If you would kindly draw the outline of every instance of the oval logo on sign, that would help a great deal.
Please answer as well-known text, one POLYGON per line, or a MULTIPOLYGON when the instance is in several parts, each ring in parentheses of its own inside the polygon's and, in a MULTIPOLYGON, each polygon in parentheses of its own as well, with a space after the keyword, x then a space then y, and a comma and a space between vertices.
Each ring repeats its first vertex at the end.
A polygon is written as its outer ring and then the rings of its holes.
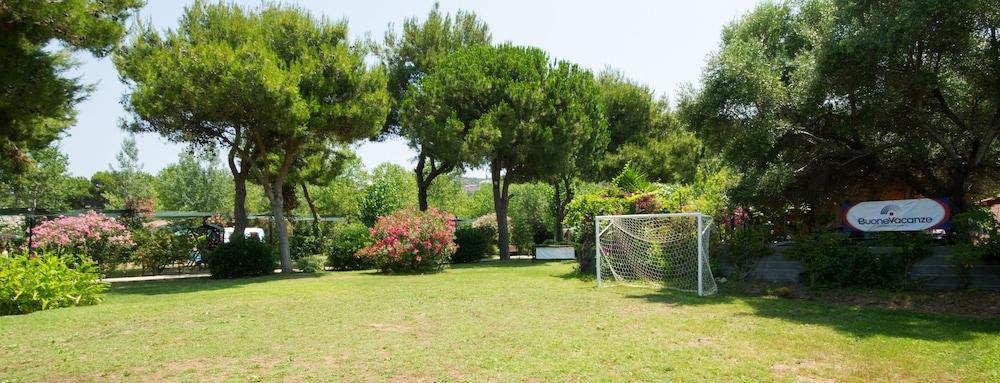
POLYGON ((843 224, 846 229, 853 231, 880 232, 889 231, 920 231, 929 229, 946 227, 949 222, 951 214, 950 203, 945 199, 936 199, 925 198, 921 199, 894 200, 888 201, 868 201, 849 206, 845 210, 843 216, 843 224))

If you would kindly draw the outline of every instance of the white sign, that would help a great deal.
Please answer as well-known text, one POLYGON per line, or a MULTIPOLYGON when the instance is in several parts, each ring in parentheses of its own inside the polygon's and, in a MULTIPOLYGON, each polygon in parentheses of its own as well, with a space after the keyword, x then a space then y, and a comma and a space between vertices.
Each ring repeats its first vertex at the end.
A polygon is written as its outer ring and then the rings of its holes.
POLYGON ((863 202, 847 207, 843 215, 843 223, 846 229, 853 231, 878 232, 895 231, 919 231, 947 226, 951 216, 951 206, 947 199, 915 199, 863 202))

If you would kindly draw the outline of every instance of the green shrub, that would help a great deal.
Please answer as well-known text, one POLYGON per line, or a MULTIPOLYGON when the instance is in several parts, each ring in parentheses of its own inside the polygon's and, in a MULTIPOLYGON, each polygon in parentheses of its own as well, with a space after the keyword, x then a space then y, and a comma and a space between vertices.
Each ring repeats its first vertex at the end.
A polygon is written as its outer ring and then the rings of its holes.
POLYGON ((865 247, 849 242, 843 233, 819 232, 812 237, 798 240, 787 254, 788 258, 801 260, 803 268, 801 279, 811 287, 845 287, 890 288, 898 286, 899 262, 892 254, 875 254, 865 247))
POLYGON ((167 229, 156 230, 158 231, 138 230, 132 233, 136 246, 131 259, 140 265, 145 273, 154 274, 159 274, 170 264, 186 261, 197 243, 197 238, 188 233, 176 233, 167 229))
POLYGON ((334 229, 329 243, 328 254, 328 265, 335 270, 359 270, 370 269, 374 267, 368 259, 355 256, 357 252, 372 243, 370 231, 365 225, 358 223, 348 223, 340 226, 334 229))
POLYGON ((209 270, 213 278, 234 278, 256 276, 271 274, 274 270, 275 258, 272 249, 265 243, 257 239, 234 236, 229 243, 223 244, 210 253, 206 259, 208 263, 209 270))
POLYGON ((971 282, 971 271, 974 265, 984 260, 1000 261, 1000 225, 989 209, 976 205, 965 212, 956 215, 952 220, 953 224, 952 239, 955 244, 955 248, 950 255, 949 259, 956 271, 959 281, 963 288, 967 288, 971 282))
POLYGON ((375 225, 379 217, 386 216, 403 207, 403 203, 393 189, 393 184, 384 181, 376 180, 375 182, 365 187, 359 203, 359 218, 366 226, 371 227, 375 225))
POLYGON ((305 235, 294 235, 289 238, 289 246, 292 260, 296 260, 305 257, 316 255, 321 255, 326 253, 328 245, 324 238, 319 236, 305 235))
POLYGON ((8 257, 0 257, 0 315, 24 314, 42 310, 79 305, 92 305, 100 302, 100 293, 107 289, 107 284, 99 282, 100 273, 95 263, 85 257, 76 255, 48 255, 32 256, 21 254, 8 257))
POLYGON ((880 245, 892 247, 894 249, 892 254, 898 264, 899 268, 897 276, 899 286, 904 289, 911 287, 912 282, 909 277, 910 270, 915 262, 920 259, 930 255, 930 250, 927 243, 927 238, 925 234, 920 232, 885 232, 879 234, 878 241, 880 245))
POLYGON ((451 257, 451 263, 463 263, 476 262, 482 259, 486 254, 492 239, 492 233, 489 229, 466 226, 458 228, 455 232, 455 241, 459 248, 451 257))
POLYGON ((714 243, 710 247, 716 258, 723 260, 732 267, 732 278, 736 280, 743 280, 748 276, 759 259, 771 254, 771 248, 767 240, 767 231, 766 227, 748 224, 741 227, 722 225, 716 230, 717 234, 713 235, 714 243))
POLYGON ((314 273, 318 271, 323 271, 325 270, 324 266, 326 262, 326 257, 319 255, 312 255, 308 256, 301 257, 295 260, 296 268, 300 271, 304 273, 314 273))

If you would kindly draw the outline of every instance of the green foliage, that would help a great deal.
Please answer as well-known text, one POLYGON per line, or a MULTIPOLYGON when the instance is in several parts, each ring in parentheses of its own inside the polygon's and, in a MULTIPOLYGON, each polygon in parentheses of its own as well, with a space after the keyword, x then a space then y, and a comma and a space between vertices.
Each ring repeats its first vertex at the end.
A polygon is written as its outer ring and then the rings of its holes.
POLYGON ((60 133, 74 122, 74 106, 83 99, 91 88, 81 83, 80 77, 65 77, 67 71, 75 66, 70 54, 75 50, 86 50, 99 57, 106 55, 125 34, 124 22, 130 13, 142 5, 140 0, 94 1, 90 0, 45 2, 15 0, 4 2, 0 8, 0 25, 4 25, 0 41, 0 113, 0 173, 21 173, 32 163, 26 151, 41 149, 59 137, 60 133))
POLYGON ((738 187, 741 200, 774 206, 805 203, 815 205, 840 203, 847 194, 864 195, 881 192, 888 184, 911 189, 925 196, 949 196, 961 209, 968 204, 967 192, 993 193, 990 182, 1000 165, 996 141, 1000 127, 995 117, 1000 105, 996 83, 1000 77, 997 30, 1000 26, 995 1, 948 1, 862 2, 813 0, 762 4, 724 29, 720 50, 710 58, 698 94, 685 94, 680 103, 681 118, 702 138, 710 151, 721 153, 728 163, 744 175, 738 187))
POLYGON ((492 42, 488 26, 472 12, 459 10, 454 17, 449 13, 441 14, 439 6, 436 2, 434 6, 428 13, 427 17, 422 23, 415 17, 404 20, 401 34, 397 36, 392 29, 386 32, 383 45, 378 53, 387 69, 388 75, 388 90, 394 102, 387 121, 387 130, 391 132, 402 123, 400 107, 405 94, 412 84, 417 83, 441 63, 449 55, 465 47, 479 45, 488 45, 492 42))
POLYGON ((368 175, 361 162, 360 158, 355 157, 344 164, 344 168, 340 175, 327 185, 310 189, 318 209, 322 215, 328 215, 346 217, 358 217, 360 212, 359 203, 368 175))
POLYGON ((370 184, 362 189, 358 209, 358 218, 369 227, 373 226, 379 217, 388 215, 397 210, 415 208, 417 204, 416 197, 416 182, 413 174, 398 165, 389 163, 383 163, 374 169, 370 177, 370 184))
POLYGON ((654 189, 654 185, 650 182, 644 172, 634 167, 627 163, 622 170, 611 182, 614 186, 627 193, 639 193, 652 191, 654 189))
POLYGON ((143 171, 139 158, 138 150, 134 136, 129 136, 122 140, 120 152, 116 156, 117 170, 114 165, 108 170, 114 182, 105 186, 104 194, 101 196, 108 201, 105 207, 113 209, 127 209, 129 204, 134 204, 139 202, 154 201, 155 197, 155 177, 143 171))
POLYGON ((100 302, 100 294, 107 288, 107 284, 100 282, 100 274, 95 264, 85 257, 67 254, 59 256, 43 254, 37 255, 16 254, 8 257, 0 257, 0 315, 24 314, 42 310, 81 305, 92 305, 100 302))
POLYGON ((553 237, 552 230, 554 218, 552 208, 553 189, 550 185, 539 183, 512 184, 510 191, 511 195, 509 209, 510 228, 512 243, 522 251, 526 251, 536 244, 553 237))
POLYGON ((953 224, 952 236, 955 243, 954 249, 950 255, 949 259, 954 266, 960 282, 963 287, 968 287, 971 281, 971 269, 978 263, 984 260, 1000 260, 1000 225, 993 214, 987 207, 975 206, 965 212, 955 215, 952 220, 953 224))
MULTIPOLYGON (((616 152, 622 145, 642 141, 642 137, 653 133, 652 128, 657 112, 653 91, 648 87, 637 83, 625 77, 620 71, 612 70, 605 70, 598 75, 597 80, 600 86, 602 99, 607 116, 610 133, 610 141, 607 148, 609 152, 616 152)), ((610 177, 615 174, 609 174, 605 177, 610 177)))
POLYGON ((68 172, 68 157, 59 151, 58 147, 50 145, 40 149, 32 150, 27 154, 31 163, 24 167, 22 172, 15 174, 6 174, 0 171, 0 206, 46 209, 52 211, 61 211, 73 208, 82 208, 90 202, 89 183, 84 179, 79 179, 71 177, 68 172))
POLYGON ((400 200, 400 195, 396 193, 388 183, 377 182, 365 187, 363 193, 359 206, 359 218, 362 223, 369 227, 374 226, 379 217, 390 215, 393 212, 402 208, 402 204, 400 200))
POLYGON ((390 101, 383 70, 367 64, 368 45, 350 40, 346 21, 335 21, 316 17, 299 7, 269 3, 250 11, 234 4, 209 4, 197 2, 186 9, 177 28, 158 33, 147 25, 140 25, 131 40, 113 60, 129 88, 126 104, 132 118, 127 127, 134 131, 156 132, 173 140, 200 145, 222 142, 244 163, 254 162, 274 215, 283 271, 292 271, 284 217, 285 189, 296 184, 290 178, 301 154, 315 147, 330 147, 369 137, 377 133, 385 120, 390 101))
POLYGON ((912 281, 909 275, 912 265, 920 259, 930 255, 927 235, 922 232, 884 232, 879 234, 878 241, 881 245, 892 247, 893 249, 892 255, 899 263, 898 285, 904 289, 909 288, 915 282, 919 283, 920 281, 912 281))
POLYGON ((307 273, 313 273, 325 270, 326 257, 322 255, 311 255, 309 256, 301 257, 295 260, 296 267, 300 272, 307 273))
POLYGON ((740 225, 718 225, 713 228, 712 243, 710 247, 713 259, 724 260, 732 267, 732 278, 736 280, 745 280, 759 259, 771 254, 771 249, 768 239, 768 230, 767 226, 745 223, 740 225))
POLYGON ((309 235, 300 235, 296 235, 290 236, 289 241, 290 250, 293 261, 294 260, 315 255, 320 255, 326 252, 328 245, 327 241, 321 236, 309 235))
POLYGON ((843 287, 888 288, 898 287, 900 271, 899 261, 891 254, 875 253, 860 245, 848 241, 845 234, 840 233, 818 232, 809 238, 800 238, 786 254, 788 258, 800 260, 803 266, 802 281, 812 287, 843 287))
POLYGON ((131 257, 131 261, 140 265, 145 273, 155 275, 160 273, 168 266, 175 263, 187 261, 199 243, 198 238, 184 230, 175 233, 169 226, 153 231, 142 229, 132 231, 132 237, 136 245, 131 257))
POLYGON ((214 153, 209 153, 204 157, 200 158, 189 152, 185 151, 179 154, 177 163, 169 165, 158 173, 155 182, 156 202, 159 209, 170 210, 210 212, 218 212, 230 210, 233 191, 232 178, 229 172, 221 169, 219 162, 214 153))
POLYGON ((474 218, 483 216, 494 212, 493 198, 492 191, 488 184, 482 184, 469 197, 467 204, 467 213, 466 217, 474 218))
POLYGON ((469 212, 469 196, 464 189, 460 177, 455 174, 447 174, 435 178, 428 190, 428 206, 434 208, 448 212, 453 214, 457 217, 473 217, 469 212))
MULTIPOLYGON (((491 44, 491 37, 488 26, 473 13, 459 10, 455 16, 441 13, 436 3, 422 23, 415 18, 409 18, 404 21, 402 34, 398 36, 390 29, 385 36, 385 43, 378 53, 388 71, 388 91, 393 101, 382 133, 401 134, 417 152, 417 166, 414 170, 420 209, 431 207, 431 201, 438 203, 434 207, 458 214, 454 206, 443 205, 432 193, 455 191, 446 183, 439 183, 438 179, 460 167, 462 159, 453 157, 453 153, 436 152, 431 148, 424 148, 412 125, 414 121, 432 113, 433 104, 410 103, 404 104, 409 88, 423 86, 422 80, 433 71, 451 54, 466 47, 491 44)), ((458 146, 460 138, 452 137, 452 146, 458 146)))
POLYGON ((273 273, 275 264, 275 259, 273 251, 266 243, 252 238, 246 238, 239 236, 233 236, 230 242, 221 245, 210 253, 206 258, 210 272, 213 278, 236 278, 266 275, 273 273))
POLYGON ((455 232, 455 241, 458 247, 456 251, 451 257, 451 263, 464 263, 477 262, 486 256, 495 235, 490 229, 481 227, 479 228, 468 226, 457 228, 455 232))
POLYGON ((697 173, 697 166, 699 162, 701 143, 693 133, 674 127, 665 134, 661 133, 662 138, 651 138, 638 143, 629 142, 622 145, 614 152, 610 152, 604 159, 603 171, 606 174, 629 165, 646 173, 648 179, 656 182, 669 183, 689 183, 694 181, 697 173))
POLYGON ((607 180, 618 174, 630 163, 636 168, 642 170, 651 181, 670 183, 684 183, 693 181, 699 158, 700 142, 692 133, 683 130, 670 109, 666 99, 655 100, 652 89, 626 78, 620 71, 606 70, 597 77, 610 132, 610 140, 607 146, 607 155, 597 159, 598 165, 588 178, 595 180, 607 180))
POLYGON ((629 208, 629 204, 624 198, 609 196, 605 190, 602 190, 579 196, 569 203, 564 223, 567 228, 572 228, 574 235, 574 240, 583 243, 593 243, 594 239, 594 222, 595 216, 623 214, 627 212, 629 208))
POLYGON ((698 212, 715 217, 719 217, 729 210, 731 205, 730 196, 732 190, 736 185, 740 178, 727 167, 720 167, 715 169, 710 165, 699 167, 694 183, 668 186, 664 189, 663 196, 666 212, 698 212))
POLYGON ((372 243, 370 229, 364 225, 356 223, 350 223, 337 226, 333 230, 332 236, 330 240, 327 264, 335 270, 359 270, 370 269, 374 267, 368 259, 356 256, 359 251, 372 243))
MULTIPOLYGON (((403 133, 422 154, 441 163, 475 166, 490 164, 492 181, 498 186, 496 213, 506 216, 510 184, 529 181, 550 181, 574 176, 594 157, 578 153, 594 153, 606 146, 607 132, 598 87, 591 73, 567 62, 559 61, 553 64, 545 53, 539 49, 506 44, 498 46, 472 46, 450 55, 422 80, 420 87, 409 87, 400 110, 405 121, 403 133)), ((508 257, 508 231, 503 228, 500 232, 501 257, 508 257)))

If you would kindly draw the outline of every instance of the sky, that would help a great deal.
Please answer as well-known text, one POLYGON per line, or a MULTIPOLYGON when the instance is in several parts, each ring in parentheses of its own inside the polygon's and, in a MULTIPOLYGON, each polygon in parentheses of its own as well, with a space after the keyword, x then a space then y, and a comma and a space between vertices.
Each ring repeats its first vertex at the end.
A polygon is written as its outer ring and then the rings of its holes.
MULTIPOLYGON (((443 12, 453 13, 460 9, 473 11, 489 25, 495 43, 508 42, 542 48, 552 57, 574 62, 595 72, 608 68, 620 70, 628 77, 650 87, 659 95, 675 100, 685 85, 696 85, 709 55, 718 49, 722 27, 751 10, 758 0, 664 1, 599 1, 481 0, 449 1, 441 0, 440 5, 443 12)), ((58 145, 70 160, 69 172, 76 176, 90 177, 94 172, 108 169, 128 132, 120 130, 120 121, 126 115, 121 103, 126 90, 109 58, 96 58, 87 53, 78 53, 80 66, 67 74, 96 87, 87 99, 79 104, 76 123, 58 145)), ((302 1, 288 1, 330 19, 346 19, 352 35, 356 38, 368 36, 380 42, 391 23, 398 31, 405 18, 416 17, 423 20, 434 4, 434 0, 362 1, 302 1)), ((363 142, 355 148, 366 168, 371 169, 386 161, 412 168, 415 155, 400 138, 380 142, 363 142)), ((140 159, 146 172, 154 173, 174 162, 185 146, 168 142, 155 134, 136 135, 140 159)), ((175 27, 187 1, 167 0, 149 0, 137 16, 161 30, 175 27)), ((251 6, 259 6, 260 0, 236 2, 251 6)), ((472 170, 468 176, 485 176, 483 170, 472 170)))

